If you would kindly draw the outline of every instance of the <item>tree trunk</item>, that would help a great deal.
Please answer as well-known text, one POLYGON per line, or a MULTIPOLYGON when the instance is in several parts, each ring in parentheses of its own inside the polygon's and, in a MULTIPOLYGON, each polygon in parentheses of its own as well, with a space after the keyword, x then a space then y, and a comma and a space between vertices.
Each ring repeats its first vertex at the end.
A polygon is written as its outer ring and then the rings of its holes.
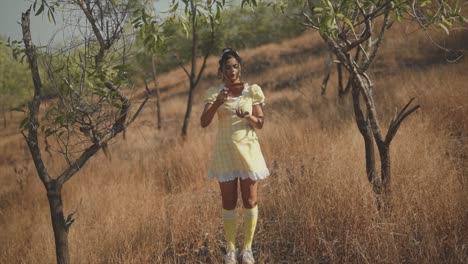
MULTIPOLYGON (((192 31, 192 52, 191 71, 189 76, 190 84, 189 94, 188 98, 187 107, 185 115, 184 120, 182 131, 182 138, 186 138, 188 131, 188 127, 192 108, 193 92, 196 86, 196 78, 197 78, 196 74, 197 62, 196 64, 197 57, 198 41, 196 17, 197 13, 196 4, 193 0, 191 0, 190 3, 192 11, 191 15, 192 31)), ((200 71, 199 75, 203 74, 200 71)))
POLYGON ((390 149, 390 144, 385 143, 387 142, 381 142, 383 143, 378 143, 378 147, 381 163, 381 176, 382 184, 381 182, 382 190, 385 194, 390 194, 391 188, 391 170, 390 149))
POLYGON ((376 181, 375 168, 375 158, 374 143, 372 135, 368 126, 364 134, 362 134, 365 144, 366 169, 367 176, 369 183, 371 183, 374 189, 374 191, 378 190, 378 181, 376 181))
POLYGON ((52 225, 54 233, 56 249, 57 264, 66 264, 70 263, 69 251, 68 242, 68 227, 65 221, 63 210, 63 206, 61 194, 61 186, 57 186, 54 180, 47 189, 47 195, 49 203, 51 215, 52 225))
POLYGON ((358 87, 353 82, 352 89, 353 107, 354 109, 355 117, 358 128, 363 138, 365 145, 366 168, 366 172, 369 183, 372 185, 374 192, 378 193, 379 188, 379 184, 376 180, 375 169, 375 156, 373 135, 370 127, 361 109, 360 102, 360 91, 358 87))
POLYGON ((162 125, 160 124, 162 123, 161 116, 160 97, 160 92, 159 85, 157 81, 156 66, 154 58, 154 56, 153 54, 151 59, 152 63, 152 70, 153 80, 155 85, 156 93, 156 98, 157 124, 157 128, 160 129, 161 129, 162 125))
POLYGON ((188 127, 190 119, 192 107, 193 94, 194 88, 191 83, 188 98, 187 107, 184 120, 182 131, 182 134, 183 138, 186 138, 188 131, 188 127))
MULTIPOLYGON (((368 182, 371 184, 373 191, 376 195, 376 206, 379 211, 384 203, 384 202, 380 194, 382 190, 381 184, 381 180, 376 177, 375 159, 374 140, 374 136, 371 128, 369 119, 364 117, 360 104, 360 90, 355 81, 351 81, 352 85, 352 95, 354 111, 357 125, 362 136, 365 144, 366 171, 368 182)), ((379 149, 379 153, 381 153, 380 148, 379 149)))
POLYGON ((63 215, 63 205, 61 195, 61 188, 64 184, 57 184, 57 181, 50 178, 41 156, 38 138, 38 126, 39 128, 38 116, 41 102, 42 88, 43 90, 41 79, 39 73, 35 50, 31 40, 30 23, 30 9, 22 14, 23 41, 25 45, 25 52, 28 57, 28 59, 34 86, 34 95, 30 107, 30 116, 29 135, 25 138, 30 150, 38 175, 46 188, 50 208, 52 224, 55 239, 57 263, 62 264, 69 264, 69 256, 67 232, 68 228, 63 215))

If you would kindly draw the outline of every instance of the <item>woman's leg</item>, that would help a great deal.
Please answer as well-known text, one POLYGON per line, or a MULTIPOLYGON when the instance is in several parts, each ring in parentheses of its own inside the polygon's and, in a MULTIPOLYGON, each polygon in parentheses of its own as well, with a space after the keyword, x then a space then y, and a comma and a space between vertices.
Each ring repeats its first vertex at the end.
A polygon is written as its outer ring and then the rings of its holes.
POLYGON ((258 217, 257 194, 257 182, 249 179, 241 180, 241 191, 244 208, 243 210, 244 224, 244 249, 251 249, 252 244, 255 230, 258 217))
POLYGON ((236 178, 236 180, 225 182, 219 182, 221 192, 223 209, 228 210, 232 210, 236 208, 238 196, 238 181, 236 178))
POLYGON ((238 180, 226 182, 219 182, 221 192, 223 209, 223 221, 225 234, 225 238, 227 243, 228 248, 235 251, 235 242, 237 222, 236 204, 237 204, 238 193, 237 189, 238 184, 238 180))
POLYGON ((257 206, 257 181, 255 181, 250 179, 240 180, 240 182, 242 199, 243 201, 244 208, 251 209, 257 206))

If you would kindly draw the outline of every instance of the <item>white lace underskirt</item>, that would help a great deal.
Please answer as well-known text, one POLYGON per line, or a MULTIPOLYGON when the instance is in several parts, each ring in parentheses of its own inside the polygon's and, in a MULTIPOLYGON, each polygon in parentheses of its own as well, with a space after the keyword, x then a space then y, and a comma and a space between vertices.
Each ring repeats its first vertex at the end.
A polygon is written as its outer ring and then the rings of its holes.
POLYGON ((209 171, 208 174, 208 178, 213 179, 211 178, 216 178, 218 181, 223 182, 231 181, 236 179, 237 178, 243 179, 243 180, 248 178, 252 180, 256 181, 267 178, 270 174, 268 169, 266 168, 259 171, 251 172, 239 172, 241 171, 228 172, 218 173, 209 171))

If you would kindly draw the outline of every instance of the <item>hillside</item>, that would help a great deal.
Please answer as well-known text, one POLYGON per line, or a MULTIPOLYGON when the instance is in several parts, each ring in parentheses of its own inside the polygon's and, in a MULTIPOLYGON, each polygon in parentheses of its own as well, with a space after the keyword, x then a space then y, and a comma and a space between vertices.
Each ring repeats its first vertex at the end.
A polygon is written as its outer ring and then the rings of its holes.
MULTIPOLYGON (((433 46, 422 32, 415 32, 413 28, 394 25, 386 38, 371 75, 374 79, 376 101, 383 128, 387 125, 396 108, 400 108, 413 96, 422 107, 404 122, 392 145, 393 196, 391 213, 381 215, 377 212, 374 196, 365 176, 364 145, 355 123, 349 98, 338 100, 334 69, 325 97, 319 93, 325 66, 326 50, 316 33, 308 32, 297 38, 239 52, 244 60, 243 81, 261 85, 267 98, 265 127, 258 134, 272 176, 259 185, 259 204, 260 216, 253 248, 259 263, 468 263, 468 134, 468 81, 466 56, 455 63, 448 63, 446 58, 451 56, 433 46)), ((204 92, 212 85, 219 85, 217 74, 217 56, 209 58, 205 77, 196 92, 188 139, 185 143, 179 137, 184 114, 188 85, 183 70, 177 69, 158 78, 161 87, 163 128, 158 130, 155 124, 155 102, 154 98, 127 133, 126 141, 118 140, 110 148, 112 159, 108 160, 101 152, 66 184, 63 191, 66 213, 77 210, 76 219, 69 232, 70 250, 73 263, 222 263, 223 244, 220 197, 217 183, 207 179, 206 174, 218 122, 205 129, 199 127, 199 118, 203 105, 204 92)), ((32 164, 27 147, 17 129, 21 114, 13 113, 7 127, 0 130, 0 263, 54 263, 55 249, 46 194, 32 164)), ((457 48, 468 48, 468 34, 461 32, 450 37, 445 43, 457 48)), ((44 153, 51 175, 57 175, 64 161, 44 153)), ((142 93, 141 89, 134 93, 136 99, 142 93)))

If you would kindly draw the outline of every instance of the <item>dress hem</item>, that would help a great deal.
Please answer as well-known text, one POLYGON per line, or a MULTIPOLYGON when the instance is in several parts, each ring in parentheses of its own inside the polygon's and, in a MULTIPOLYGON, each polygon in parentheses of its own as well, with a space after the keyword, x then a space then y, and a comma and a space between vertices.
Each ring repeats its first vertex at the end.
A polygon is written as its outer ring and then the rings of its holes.
POLYGON ((242 179, 244 180, 248 178, 255 181, 261 180, 266 178, 270 175, 269 170, 266 168, 261 170, 252 172, 241 172, 239 171, 219 173, 209 171, 208 174, 208 178, 212 179, 215 178, 219 181, 222 182, 226 182, 234 180, 238 178, 242 179))

